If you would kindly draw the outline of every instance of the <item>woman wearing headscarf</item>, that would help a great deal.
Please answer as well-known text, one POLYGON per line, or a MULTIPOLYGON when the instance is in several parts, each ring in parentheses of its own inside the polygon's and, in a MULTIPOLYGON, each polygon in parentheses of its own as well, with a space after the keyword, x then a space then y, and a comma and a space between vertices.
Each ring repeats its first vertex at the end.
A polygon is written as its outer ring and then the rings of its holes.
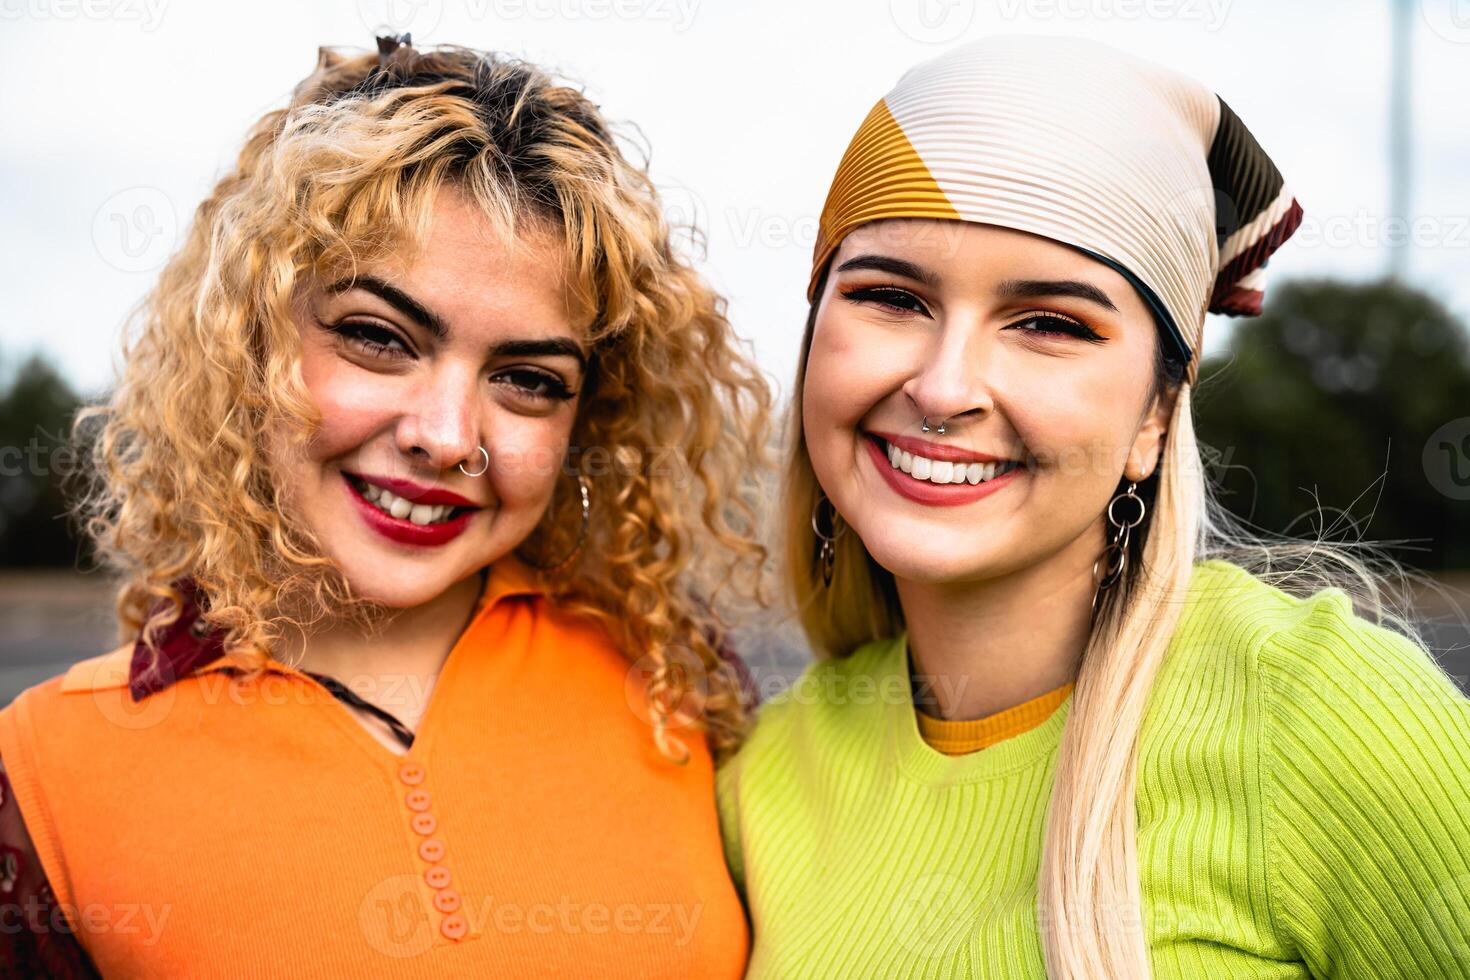
POLYGON ((807 634, 823 657, 770 705, 719 781, 727 855, 755 930, 750 976, 1043 978, 1409 978, 1470 976, 1470 703, 1382 603, 1372 555, 1252 536, 1212 501, 1190 415, 1206 312, 1259 313, 1262 266, 1300 222, 1301 210, 1277 169, 1229 106, 1198 82, 1095 43, 1057 38, 994 37, 914 67, 870 112, 842 158, 821 216, 794 407, 784 518, 790 585, 807 634))
POLYGON ((98 477, 83 510, 92 542, 118 577, 124 645, 23 693, 0 714, 0 819, 6 916, 0 970, 6 976, 210 977, 739 976, 748 944, 746 921, 721 856, 712 763, 742 725, 742 699, 711 603, 716 581, 740 588, 762 557, 740 489, 762 456, 768 395, 706 283, 675 250, 650 181, 584 94, 522 61, 456 47, 415 50, 402 38, 381 38, 377 55, 327 50, 289 104, 255 124, 235 165, 206 198, 128 340, 117 390, 82 421, 98 477))

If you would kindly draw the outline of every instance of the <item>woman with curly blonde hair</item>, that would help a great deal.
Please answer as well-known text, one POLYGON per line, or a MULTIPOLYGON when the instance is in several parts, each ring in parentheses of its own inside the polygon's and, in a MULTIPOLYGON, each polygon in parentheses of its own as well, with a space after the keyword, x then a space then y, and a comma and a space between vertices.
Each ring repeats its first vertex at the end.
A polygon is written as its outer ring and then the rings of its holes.
POLYGON ((134 976, 739 976, 745 960, 746 924, 720 855, 712 766, 743 726, 744 692, 716 610, 756 588, 764 553, 753 534, 749 478, 761 465, 770 395, 707 285, 675 251, 647 173, 625 157, 595 105, 531 65, 458 47, 416 51, 405 38, 381 38, 376 55, 323 50, 317 70, 252 129, 236 164, 199 208, 191 232, 144 307, 113 396, 77 423, 94 448, 96 482, 81 508, 89 538, 121 579, 118 607, 125 645, 29 690, 0 714, 1 820, 11 898, 26 897, 2 947, 18 973, 134 976))
POLYGON ((1190 413, 1205 312, 1259 313, 1261 268, 1303 215, 1275 166, 1228 105, 1197 81, 1080 38, 995 36, 916 66, 871 110, 840 163, 822 214, 792 418, 784 520, 790 586, 812 644, 827 655, 770 705, 718 779, 728 859, 749 906, 754 936, 749 976, 1100 979, 1470 978, 1470 701, 1386 610, 1374 552, 1255 537, 1213 503, 1190 413))

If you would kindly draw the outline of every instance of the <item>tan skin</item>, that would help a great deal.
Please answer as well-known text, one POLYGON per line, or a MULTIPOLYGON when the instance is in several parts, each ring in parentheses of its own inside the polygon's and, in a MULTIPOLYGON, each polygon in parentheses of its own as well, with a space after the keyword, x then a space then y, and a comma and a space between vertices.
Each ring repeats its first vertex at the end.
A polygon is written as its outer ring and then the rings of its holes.
MULTIPOLYGON (((554 239, 523 226, 518 241, 508 244, 459 192, 445 188, 434 202, 432 227, 421 249, 396 264, 362 265, 356 280, 314 283, 298 305, 302 375, 322 418, 306 456, 295 463, 288 496, 357 592, 399 610, 386 630, 370 636, 340 622, 288 640, 274 657, 335 678, 416 730, 441 667, 468 622, 481 589, 481 571, 515 550, 536 528, 558 487, 565 494, 567 479, 561 472, 583 384, 588 317, 576 311, 567 291, 560 250, 554 239), (344 473, 402 478, 457 493, 480 506, 466 531, 445 545, 407 545, 387 539, 364 522, 344 483, 344 473), (389 300, 380 286, 363 287, 369 281, 388 285, 438 320, 445 334, 439 338, 415 313, 389 300), (482 467, 481 444, 493 460, 484 476, 468 477, 482 467)), ((353 713, 388 750, 402 752, 403 746, 376 719, 353 713)))
POLYGON ((1077 251, 1042 237, 974 223, 900 219, 861 226, 842 241, 818 307, 803 394, 803 425, 813 467, 824 491, 879 564, 895 575, 916 673, 932 683, 937 715, 954 720, 986 717, 1075 680, 1089 630, 1094 564, 1105 544, 1105 509, 1122 476, 1139 482, 1156 469, 1175 396, 1151 391, 1157 329, 1140 296, 1120 275, 1077 251), (881 430, 1028 464, 990 495, 954 507, 923 504, 894 491, 869 449, 869 434, 881 430), (931 419, 931 433, 920 433, 921 416, 931 419), (945 419, 946 435, 932 430, 945 419))

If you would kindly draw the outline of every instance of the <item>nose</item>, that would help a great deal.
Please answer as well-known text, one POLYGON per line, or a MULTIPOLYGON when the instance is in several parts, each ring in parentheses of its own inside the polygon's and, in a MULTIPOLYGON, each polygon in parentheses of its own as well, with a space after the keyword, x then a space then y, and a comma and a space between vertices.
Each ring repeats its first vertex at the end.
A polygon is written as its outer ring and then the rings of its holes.
POLYGON ((482 381, 478 371, 446 369, 426 376, 424 382, 413 391, 410 404, 401 406, 403 412, 396 430, 396 440, 399 450, 420 464, 442 471, 456 467, 461 463, 473 471, 481 466, 479 454, 483 401, 480 396, 482 381))
POLYGON ((919 418, 927 418, 932 429, 943 423, 951 429, 958 420, 980 418, 995 409, 989 381, 994 346, 979 323, 956 318, 945 322, 924 351, 920 362, 902 390, 919 418))

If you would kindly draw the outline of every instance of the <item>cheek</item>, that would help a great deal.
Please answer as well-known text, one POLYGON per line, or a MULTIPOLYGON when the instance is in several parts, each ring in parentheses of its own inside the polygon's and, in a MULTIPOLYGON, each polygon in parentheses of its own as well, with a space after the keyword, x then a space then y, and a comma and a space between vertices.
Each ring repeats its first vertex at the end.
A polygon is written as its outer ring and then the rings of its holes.
POLYGON ((317 461, 332 459, 359 446, 382 427, 390 417, 395 400, 390 379, 375 377, 345 362, 330 352, 309 348, 303 352, 302 375, 309 394, 322 419, 310 446, 310 456, 317 461))
POLYGON ((1015 389, 1007 400, 1007 418, 1026 447, 1043 465, 1043 469, 1070 480, 1107 482, 1116 480, 1136 428, 1138 406, 1141 402, 1141 386, 1147 383, 1125 367, 1090 364, 1078 371, 1057 370, 1049 372, 1045 382, 1015 389))
POLYGON ((503 417, 494 430, 494 436, 485 447, 490 454, 495 494, 502 510, 528 510, 539 514, 561 483, 563 492, 573 481, 566 459, 572 413, 568 411, 564 419, 540 419, 517 416, 503 417))
POLYGON ((842 316, 829 314, 819 319, 813 335, 803 387, 803 420, 808 429, 808 439, 819 439, 835 430, 848 430, 860 424, 879 402, 900 388, 905 376, 902 368, 906 355, 889 341, 881 346, 861 324, 848 323, 842 316))

